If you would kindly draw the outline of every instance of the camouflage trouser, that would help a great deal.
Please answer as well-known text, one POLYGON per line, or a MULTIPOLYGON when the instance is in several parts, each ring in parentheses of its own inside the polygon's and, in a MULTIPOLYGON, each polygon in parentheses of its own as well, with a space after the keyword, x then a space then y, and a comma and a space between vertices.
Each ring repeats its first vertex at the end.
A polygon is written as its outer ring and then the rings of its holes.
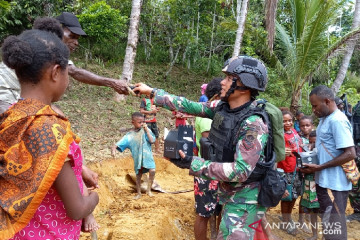
MULTIPOLYGON (((353 208, 355 213, 360 213, 360 180, 355 186, 353 185, 352 189, 349 193, 349 198, 352 209, 353 208)), ((360 151, 360 147, 358 144, 356 147, 357 157, 358 157, 356 161, 359 169, 360 171, 360 151)))
POLYGON ((222 217, 217 238, 217 240, 241 240, 254 239, 255 229, 261 222, 259 220, 263 217, 266 210, 266 208, 261 206, 257 204, 244 204, 226 203, 223 207, 222 213, 222 217), (256 221, 260 222, 255 223, 256 221))

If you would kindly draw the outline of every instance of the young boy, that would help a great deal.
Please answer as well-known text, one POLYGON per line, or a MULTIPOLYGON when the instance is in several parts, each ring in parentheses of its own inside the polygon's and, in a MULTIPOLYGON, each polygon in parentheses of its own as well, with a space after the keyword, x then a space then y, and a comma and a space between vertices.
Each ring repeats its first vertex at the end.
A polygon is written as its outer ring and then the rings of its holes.
MULTIPOLYGON (((308 230, 307 226, 303 224, 304 222, 304 213, 310 214, 311 226, 312 231, 313 235, 306 240, 312 240, 317 239, 317 214, 319 210, 320 205, 319 204, 315 186, 315 174, 304 174, 303 183, 303 194, 300 201, 299 212, 299 221, 306 233, 307 229, 308 230)), ((316 131, 313 131, 313 122, 311 116, 303 116, 300 120, 300 127, 302 134, 303 142, 307 144, 309 150, 313 150, 315 145, 316 137, 316 131)))
POLYGON ((151 188, 155 175, 155 164, 152 153, 151 144, 155 142, 155 136, 152 132, 147 126, 144 120, 144 115, 139 112, 132 113, 132 122, 134 129, 129 131, 124 137, 113 146, 112 151, 113 156, 116 150, 123 152, 126 148, 130 149, 134 162, 134 168, 136 175, 136 183, 137 195, 133 198, 136 200, 141 197, 141 179, 143 173, 149 172, 149 178, 148 185, 146 193, 151 197, 154 195, 151 192, 151 188))

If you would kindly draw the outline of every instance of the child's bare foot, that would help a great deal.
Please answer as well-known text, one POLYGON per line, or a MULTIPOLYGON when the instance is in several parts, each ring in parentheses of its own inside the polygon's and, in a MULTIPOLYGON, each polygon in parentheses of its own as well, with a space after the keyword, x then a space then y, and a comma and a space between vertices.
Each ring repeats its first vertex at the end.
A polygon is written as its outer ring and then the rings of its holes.
POLYGON ((94 214, 90 214, 90 215, 84 218, 82 222, 82 225, 81 230, 84 232, 88 232, 97 231, 100 227, 97 223, 93 215, 94 214))
POLYGON ((137 200, 141 198, 141 194, 137 194, 137 195, 132 199, 137 200))
POLYGON ((147 194, 149 197, 153 197, 155 196, 151 193, 153 192, 147 192, 147 194))

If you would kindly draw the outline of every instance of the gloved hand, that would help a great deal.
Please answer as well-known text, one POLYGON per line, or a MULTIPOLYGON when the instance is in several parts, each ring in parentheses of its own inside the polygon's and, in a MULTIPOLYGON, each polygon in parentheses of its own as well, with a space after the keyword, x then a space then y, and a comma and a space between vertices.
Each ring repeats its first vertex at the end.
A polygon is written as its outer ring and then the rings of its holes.
POLYGON ((179 150, 179 153, 181 158, 179 159, 169 159, 173 164, 180 168, 185 169, 189 169, 192 161, 192 157, 190 156, 185 155, 183 151, 179 150))

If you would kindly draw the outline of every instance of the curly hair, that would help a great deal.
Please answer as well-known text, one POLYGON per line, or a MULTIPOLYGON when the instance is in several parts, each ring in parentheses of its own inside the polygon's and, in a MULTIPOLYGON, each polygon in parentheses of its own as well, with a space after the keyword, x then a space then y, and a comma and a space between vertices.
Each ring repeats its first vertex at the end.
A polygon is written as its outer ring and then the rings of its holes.
POLYGON ((221 84, 222 78, 218 77, 217 77, 213 79, 208 83, 208 84, 206 88, 205 93, 206 97, 210 100, 213 96, 220 93, 221 89, 221 84))
POLYGON ((290 115, 292 119, 294 117, 292 113, 290 111, 286 110, 283 110, 281 111, 283 116, 286 115, 290 115))
POLYGON ((18 36, 10 36, 6 38, 2 46, 2 57, 5 64, 10 68, 14 69, 20 82, 26 82, 36 84, 40 81, 45 68, 52 64, 58 64, 62 69, 66 69, 67 65, 68 65, 69 51, 66 45, 55 35, 49 32, 34 29, 25 31, 18 36))
POLYGON ((64 32, 62 27, 60 23, 57 19, 48 17, 44 17, 42 18, 38 18, 34 21, 33 28, 34 29, 36 29, 44 31, 51 32, 58 36, 61 40, 63 38, 64 32))
POLYGON ((313 118, 311 116, 305 115, 302 117, 301 117, 299 121, 301 122, 303 120, 308 120, 312 123, 310 124, 313 124, 313 118))

